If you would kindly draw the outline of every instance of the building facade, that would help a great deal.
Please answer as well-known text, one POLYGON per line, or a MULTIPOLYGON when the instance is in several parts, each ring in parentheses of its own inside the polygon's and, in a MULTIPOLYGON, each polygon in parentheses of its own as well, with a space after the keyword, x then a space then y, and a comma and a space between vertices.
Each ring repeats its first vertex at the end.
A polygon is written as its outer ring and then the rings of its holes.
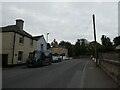
POLYGON ((56 55, 64 56, 66 59, 68 56, 68 49, 63 47, 53 47, 49 49, 50 51, 53 55, 53 56, 56 55))
POLYGON ((23 29, 24 21, 20 19, 18 20, 16 20, 16 25, 10 25, 5 27, 1 27, 0 29, 0 33, 2 33, 2 48, 0 48, 0 51, 2 51, 2 53, 0 53, 2 57, 2 64, 3 66, 7 65, 11 65, 20 64, 26 63, 26 61, 29 55, 29 52, 31 52, 35 50, 36 50, 36 46, 37 42, 32 36, 25 31, 23 29))
POLYGON ((47 50, 47 43, 43 35, 39 36, 35 36, 33 37, 36 41, 37 39, 37 47, 36 47, 38 51, 43 51, 47 50))

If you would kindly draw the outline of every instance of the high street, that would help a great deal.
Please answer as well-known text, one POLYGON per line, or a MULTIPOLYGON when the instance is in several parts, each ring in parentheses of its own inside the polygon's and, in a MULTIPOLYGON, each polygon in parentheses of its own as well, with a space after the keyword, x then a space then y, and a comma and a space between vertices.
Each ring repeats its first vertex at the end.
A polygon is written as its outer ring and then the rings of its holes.
POLYGON ((116 83, 110 78, 106 74, 106 73, 102 71, 99 67, 96 67, 95 62, 89 59, 81 58, 83 59, 80 59, 66 60, 59 63, 52 63, 52 65, 40 67, 34 68, 27 68, 26 66, 22 66, 11 68, 4 68, 3 71, 3 77, 2 84, 3 88, 116 88, 118 87, 116 83))

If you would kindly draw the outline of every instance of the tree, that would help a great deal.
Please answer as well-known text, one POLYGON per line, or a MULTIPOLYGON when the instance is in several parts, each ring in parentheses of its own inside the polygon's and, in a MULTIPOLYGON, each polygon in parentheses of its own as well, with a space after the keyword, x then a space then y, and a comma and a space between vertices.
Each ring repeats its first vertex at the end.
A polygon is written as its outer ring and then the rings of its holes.
POLYGON ((88 55, 89 54, 88 51, 88 46, 89 44, 87 40, 85 39, 77 39, 77 41, 74 47, 75 56, 79 57, 81 55, 88 55))
POLYGON ((101 44, 97 42, 95 43, 95 41, 91 41, 93 42, 90 42, 89 47, 89 53, 94 56, 95 56, 95 44, 96 44, 97 50, 98 51, 100 49, 102 49, 102 45, 101 44))
POLYGON ((113 39, 113 41, 115 46, 116 46, 120 45, 120 36, 116 37, 113 39))
POLYGON ((59 43, 59 47, 60 46, 64 47, 68 49, 68 56, 71 57, 73 56, 73 46, 70 42, 66 41, 68 42, 64 41, 62 41, 59 43))
POLYGON ((55 38, 51 44, 52 47, 57 47, 58 46, 58 42, 56 40, 55 38))
POLYGON ((76 41, 74 48, 75 56, 79 56, 80 54, 80 39, 77 39, 77 43, 76 41))
POLYGON ((112 43, 109 37, 108 37, 104 35, 102 35, 101 39, 102 45, 106 48, 112 47, 112 43))
POLYGON ((87 40, 83 38, 84 39, 79 39, 80 43, 80 45, 83 45, 84 46, 88 44, 88 41, 87 40))

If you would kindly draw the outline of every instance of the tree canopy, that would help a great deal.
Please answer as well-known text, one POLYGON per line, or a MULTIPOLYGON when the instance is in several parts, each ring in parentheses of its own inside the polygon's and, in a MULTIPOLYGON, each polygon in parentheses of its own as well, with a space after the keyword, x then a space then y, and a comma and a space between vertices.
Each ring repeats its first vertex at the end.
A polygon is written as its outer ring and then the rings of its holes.
POLYGON ((88 46, 89 44, 87 40, 85 39, 77 39, 77 43, 76 41, 74 48, 75 56, 79 57, 81 55, 87 55, 89 53, 88 50, 88 46))
POLYGON ((60 46, 64 47, 68 49, 68 56, 71 57, 73 56, 73 46, 70 42, 66 41, 68 42, 64 41, 62 41, 59 43, 59 47, 60 46))
POLYGON ((57 47, 58 46, 58 42, 56 40, 55 38, 51 44, 52 47, 57 47))
POLYGON ((120 36, 116 37, 113 39, 113 41, 115 46, 116 46, 120 45, 120 36))
POLYGON ((110 47, 112 47, 112 43, 109 37, 108 37, 104 35, 102 35, 101 40, 102 44, 105 48, 110 47))
MULTIPOLYGON (((52 47, 64 47, 68 49, 68 56, 71 57, 78 57, 84 55, 93 55, 94 57, 95 51, 95 44, 97 48, 98 53, 100 51, 107 51, 115 49, 114 47, 115 46, 116 46, 120 45, 120 36, 116 37, 113 39, 113 43, 112 43, 110 38, 105 35, 102 35, 101 40, 102 44, 99 43, 94 41, 88 42, 88 40, 84 38, 78 39, 77 40, 75 43, 76 44, 71 44, 70 42, 66 41, 60 41, 62 42, 58 43, 55 38, 51 44, 52 47), (114 46, 113 45, 114 42, 114 46)), ((50 46, 49 44, 48 46, 50 46)))

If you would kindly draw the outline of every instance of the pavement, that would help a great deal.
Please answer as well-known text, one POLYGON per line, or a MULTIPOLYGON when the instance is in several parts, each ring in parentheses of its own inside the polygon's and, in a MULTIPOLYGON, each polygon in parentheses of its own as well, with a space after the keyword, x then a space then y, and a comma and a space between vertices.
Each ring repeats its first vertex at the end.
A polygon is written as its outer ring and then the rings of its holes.
POLYGON ((2 87, 5 88, 118 88, 118 85, 104 72, 98 67, 96 67, 95 62, 87 58, 83 58, 79 59, 76 59, 63 61, 59 63, 53 63, 52 65, 40 67, 34 68, 28 68, 25 66, 21 66, 16 68, 4 69, 3 68, 2 75, 3 75, 2 80, 2 87))

